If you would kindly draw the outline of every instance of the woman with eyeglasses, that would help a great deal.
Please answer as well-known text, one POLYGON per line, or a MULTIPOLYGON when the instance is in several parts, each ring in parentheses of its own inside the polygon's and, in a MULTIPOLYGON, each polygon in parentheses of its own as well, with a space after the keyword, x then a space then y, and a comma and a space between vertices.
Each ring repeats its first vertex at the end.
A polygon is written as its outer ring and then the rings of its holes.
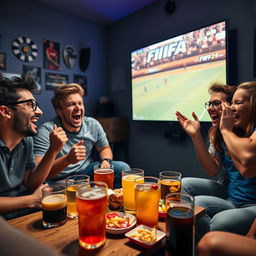
POLYGON ((182 183, 182 190, 195 196, 195 204, 206 208, 206 215, 196 223, 196 243, 206 232, 216 230, 227 231, 240 234, 245 235, 256 216, 256 174, 256 141, 253 140, 254 135, 255 121, 256 97, 256 82, 249 86, 245 83, 237 87, 218 84, 214 84, 209 88, 210 97, 210 101, 205 104, 212 121, 212 126, 208 132, 209 147, 207 148, 200 130, 200 123, 194 112, 192 115, 194 120, 190 120, 179 112, 175 113, 181 126, 192 139, 199 162, 205 170, 208 175, 216 179, 188 178, 183 178, 182 183))

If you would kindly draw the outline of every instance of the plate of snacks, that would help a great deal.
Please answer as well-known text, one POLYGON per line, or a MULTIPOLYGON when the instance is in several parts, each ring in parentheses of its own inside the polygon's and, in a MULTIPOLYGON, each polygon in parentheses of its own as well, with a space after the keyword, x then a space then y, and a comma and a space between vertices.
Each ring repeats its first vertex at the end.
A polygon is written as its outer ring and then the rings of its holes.
POLYGON ((145 225, 142 224, 140 225, 126 233, 125 236, 129 238, 130 241, 145 248, 149 248, 156 244, 163 239, 166 235, 165 233, 159 230, 155 230, 155 229, 145 225))
POLYGON ((162 198, 159 202, 159 218, 165 218, 166 217, 166 213, 167 209, 165 205, 165 202, 162 198))
POLYGON ((127 232, 133 228, 136 224, 136 217, 130 214, 122 212, 112 212, 114 213, 110 213, 106 214, 106 229, 107 233, 114 234, 123 234, 127 232))

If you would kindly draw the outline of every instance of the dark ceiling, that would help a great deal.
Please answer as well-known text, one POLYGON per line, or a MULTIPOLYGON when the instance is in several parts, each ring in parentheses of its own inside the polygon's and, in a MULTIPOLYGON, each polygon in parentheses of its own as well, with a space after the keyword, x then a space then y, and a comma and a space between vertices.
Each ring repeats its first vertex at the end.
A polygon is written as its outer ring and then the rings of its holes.
POLYGON ((119 20, 140 9, 141 8, 146 6, 157 0, 33 0, 41 3, 46 5, 63 11, 70 14, 80 17, 85 18, 92 21, 105 26, 112 24, 114 22, 119 20))

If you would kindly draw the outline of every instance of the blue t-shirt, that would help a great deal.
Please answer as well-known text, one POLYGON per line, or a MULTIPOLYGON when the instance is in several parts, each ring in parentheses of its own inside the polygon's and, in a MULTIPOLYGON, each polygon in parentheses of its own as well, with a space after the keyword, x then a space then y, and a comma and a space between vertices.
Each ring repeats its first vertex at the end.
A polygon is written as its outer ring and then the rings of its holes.
POLYGON ((222 168, 225 172, 225 176, 224 180, 227 187, 227 191, 229 195, 230 200, 238 207, 241 207, 250 204, 256 204, 256 177, 250 178, 246 178, 241 175, 239 171, 235 167, 231 158, 227 153, 227 149, 225 145, 223 144, 221 153, 219 153, 214 149, 212 144, 210 144, 209 151, 210 154, 215 155, 219 155, 221 158, 222 168))
POLYGON ((25 171, 32 170, 36 165, 34 158, 33 151, 33 141, 31 137, 25 137, 11 152, 6 146, 2 140, 0 140, 0 196, 18 196, 22 194, 22 192, 26 190, 24 186, 23 187, 24 175, 25 171))
MULTIPOLYGON (((91 161, 91 155, 93 147, 102 148, 109 145, 106 135, 101 125, 96 119, 89 117, 84 116, 82 122, 81 128, 79 132, 69 132, 65 130, 68 140, 65 144, 63 148, 56 158, 58 158, 69 153, 73 145, 77 143, 82 140, 84 140, 84 145, 86 149, 86 156, 85 160, 72 164, 68 166, 56 176, 51 178, 52 181, 56 181, 65 178, 70 175, 83 170, 88 166, 91 161)), ((34 152, 35 156, 44 156, 48 149, 50 145, 49 136, 53 129, 53 125, 55 124, 60 127, 62 126, 59 117, 55 117, 55 118, 43 124, 39 127, 37 136, 33 136, 34 142, 34 152)))

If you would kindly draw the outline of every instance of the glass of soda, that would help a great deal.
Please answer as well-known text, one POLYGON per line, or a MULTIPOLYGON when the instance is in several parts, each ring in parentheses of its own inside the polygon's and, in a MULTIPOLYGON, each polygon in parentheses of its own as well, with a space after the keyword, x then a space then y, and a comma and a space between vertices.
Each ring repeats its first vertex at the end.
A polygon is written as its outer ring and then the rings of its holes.
POLYGON ((195 228, 194 205, 194 199, 191 195, 184 193, 171 193, 166 196, 165 202, 167 210, 166 217, 166 229, 167 237, 166 244, 168 252, 170 252, 172 256, 194 256, 194 232, 195 228))

